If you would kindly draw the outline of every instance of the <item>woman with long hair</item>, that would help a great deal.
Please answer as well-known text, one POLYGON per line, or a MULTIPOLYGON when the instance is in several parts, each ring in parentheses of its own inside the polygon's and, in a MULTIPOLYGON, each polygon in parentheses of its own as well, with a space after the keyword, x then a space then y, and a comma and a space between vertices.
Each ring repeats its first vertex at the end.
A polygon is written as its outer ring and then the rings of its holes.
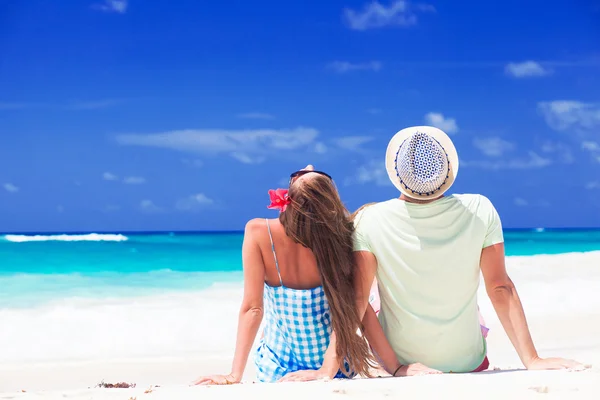
POLYGON ((282 380, 308 380, 359 375, 370 376, 370 368, 375 366, 365 335, 357 334, 363 330, 355 298, 356 265, 353 253, 353 224, 331 177, 310 167, 290 174, 289 191, 270 191, 272 203, 270 207, 281 211, 278 219, 253 219, 246 224, 243 246, 244 294, 239 316, 236 347, 231 372, 227 375, 215 375, 198 378, 195 384, 233 384, 241 381, 251 349, 264 316, 264 331, 255 355, 255 362, 258 380, 262 382, 274 382, 282 380))

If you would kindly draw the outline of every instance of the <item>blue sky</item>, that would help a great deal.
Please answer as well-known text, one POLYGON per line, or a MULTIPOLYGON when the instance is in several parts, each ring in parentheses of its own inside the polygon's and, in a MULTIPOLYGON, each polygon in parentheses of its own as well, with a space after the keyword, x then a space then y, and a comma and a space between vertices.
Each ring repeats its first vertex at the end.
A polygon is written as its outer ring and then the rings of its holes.
POLYGON ((386 144, 396 131, 411 125, 436 125, 452 135, 462 164, 453 192, 483 193, 495 203, 506 227, 600 227, 600 2, 580 0, 483 2, 442 0, 426 2, 345 0, 276 2, 271 0, 248 2, 73 0, 56 1, 0 2, 0 231, 230 230, 242 229, 248 218, 277 215, 266 208, 269 188, 281 187, 289 173, 309 163, 332 174, 349 209, 398 196, 382 168, 386 144))

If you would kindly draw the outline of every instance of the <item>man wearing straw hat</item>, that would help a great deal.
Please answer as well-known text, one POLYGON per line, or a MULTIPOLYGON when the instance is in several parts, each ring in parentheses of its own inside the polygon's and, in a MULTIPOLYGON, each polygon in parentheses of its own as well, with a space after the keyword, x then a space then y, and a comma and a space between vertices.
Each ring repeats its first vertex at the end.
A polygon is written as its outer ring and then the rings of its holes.
MULTIPOLYGON (((540 358, 533 344, 518 294, 506 271, 501 220, 492 203, 482 195, 464 194, 444 195, 454 182, 460 167, 457 152, 450 138, 441 129, 425 126, 405 128, 397 133, 388 144, 385 163, 389 178, 401 193, 400 197, 364 208, 355 219, 355 250, 361 278, 359 305, 366 311, 371 283, 377 277, 381 305, 379 317, 383 331, 398 362, 394 376, 447 372, 473 372, 488 369, 487 351, 478 316, 477 293, 481 271, 489 297, 506 332, 526 369, 582 369, 582 364, 561 358, 540 358)), ((378 354, 382 359, 390 360, 390 354, 378 354)), ((370 309, 365 318, 376 315, 370 309)))

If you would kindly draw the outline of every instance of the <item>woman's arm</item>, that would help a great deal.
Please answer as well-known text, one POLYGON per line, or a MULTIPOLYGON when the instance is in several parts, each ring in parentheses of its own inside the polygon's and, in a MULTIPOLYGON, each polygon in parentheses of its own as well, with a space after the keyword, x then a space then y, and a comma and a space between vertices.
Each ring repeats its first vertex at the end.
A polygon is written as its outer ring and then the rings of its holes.
POLYGON ((244 294, 242 303, 239 314, 237 338, 235 351, 231 374, 239 382, 243 375, 247 362, 249 354, 255 339, 263 317, 263 296, 265 276, 265 270, 261 252, 256 238, 257 234, 264 229, 264 219, 250 221, 246 226, 242 252, 244 276, 244 294))
POLYGON ((333 379, 337 374, 339 370, 339 363, 336 354, 336 339, 335 332, 332 332, 329 345, 324 356, 324 360, 322 366, 317 370, 302 370, 290 373, 279 380, 280 382, 301 381, 309 381, 321 379, 333 379))
POLYGON ((257 235, 264 227, 264 219, 256 219, 248 222, 246 226, 242 250, 244 282, 244 291, 243 298, 239 313, 236 345, 231 372, 228 376, 216 375, 199 378, 194 384, 227 384, 240 382, 244 373, 248 358, 263 317, 263 296, 265 276, 264 264, 257 240, 257 235))
POLYGON ((375 312, 371 306, 368 306, 363 319, 363 324, 364 334, 371 347, 373 352, 383 364, 384 369, 391 375, 398 372, 401 365, 397 359, 396 355, 386 337, 375 312))

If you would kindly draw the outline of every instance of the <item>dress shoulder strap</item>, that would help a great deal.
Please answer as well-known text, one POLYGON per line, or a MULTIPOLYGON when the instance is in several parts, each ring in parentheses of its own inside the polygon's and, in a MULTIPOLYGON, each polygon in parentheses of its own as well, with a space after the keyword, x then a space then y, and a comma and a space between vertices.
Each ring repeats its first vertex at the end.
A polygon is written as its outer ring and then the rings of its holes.
POLYGON ((271 246, 274 258, 275 264, 280 282, 280 283, 282 287, 284 286, 282 280, 280 272, 278 261, 276 254, 275 248, 271 231, 269 221, 270 220, 266 219, 265 218, 271 245, 271 246))

